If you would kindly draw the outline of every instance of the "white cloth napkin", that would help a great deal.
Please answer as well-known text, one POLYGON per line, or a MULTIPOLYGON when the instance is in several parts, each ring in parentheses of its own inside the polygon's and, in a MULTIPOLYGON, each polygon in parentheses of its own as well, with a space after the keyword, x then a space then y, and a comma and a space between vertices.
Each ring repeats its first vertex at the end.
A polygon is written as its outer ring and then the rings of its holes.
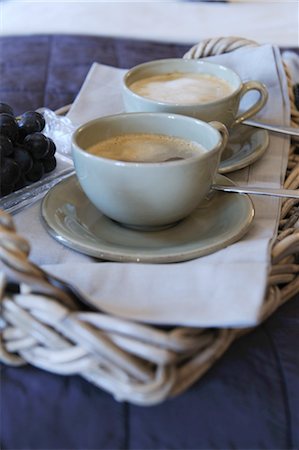
MULTIPOLYGON (((16 215, 17 228, 32 242, 31 258, 50 272, 70 282, 84 292, 97 307, 110 313, 150 323, 207 327, 213 326, 226 327, 252 326, 258 322, 265 294, 270 263, 270 244, 276 232, 280 208, 280 200, 268 197, 253 197, 256 215, 249 232, 238 242, 213 254, 187 262, 168 264, 152 264, 100 262, 71 250, 58 243, 45 232, 38 218, 38 204, 16 215)), ((288 125, 290 112, 286 80, 278 48, 266 45, 255 48, 248 48, 209 58, 213 62, 219 62, 236 70, 243 79, 255 79, 265 83, 269 91, 269 102, 259 115, 264 121, 288 125)), ((94 63, 68 116, 77 125, 95 117, 124 111, 120 91, 121 81, 124 71, 94 63)), ((271 134, 269 149, 260 160, 249 167, 231 174, 231 178, 242 183, 279 187, 284 177, 289 146, 289 138, 271 134)))

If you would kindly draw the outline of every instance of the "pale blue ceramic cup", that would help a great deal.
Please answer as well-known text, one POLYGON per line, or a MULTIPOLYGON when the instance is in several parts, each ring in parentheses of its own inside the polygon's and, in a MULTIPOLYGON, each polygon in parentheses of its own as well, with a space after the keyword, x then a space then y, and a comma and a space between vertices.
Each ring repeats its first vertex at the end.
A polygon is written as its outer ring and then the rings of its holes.
POLYGON ((200 119, 208 122, 214 120, 219 121, 229 127, 236 125, 253 116, 262 109, 266 102, 268 97, 267 87, 258 81, 249 81, 243 82, 236 72, 222 65, 194 59, 172 58, 166 59, 156 60, 138 65, 130 69, 125 75, 123 79, 122 92, 126 112, 167 112, 186 115, 200 119), (135 82, 152 76, 175 73, 173 72, 186 73, 193 73, 211 75, 223 80, 229 84, 231 88, 230 94, 210 102, 186 104, 182 103, 168 103, 164 101, 152 100, 136 93, 130 86, 135 82), (256 91, 258 94, 256 100, 245 110, 239 111, 240 103, 242 99, 249 91, 256 91))
POLYGON ((221 154, 227 142, 228 132, 223 124, 216 122, 209 124, 199 120, 180 115, 161 113, 126 113, 95 119, 83 125, 73 134, 72 143, 72 150, 76 173, 82 188, 89 200, 103 213, 110 218, 128 227, 153 230, 169 226, 186 217, 198 206, 209 190, 218 168, 221 154), (106 158, 92 154, 87 150, 91 146, 110 137, 129 133, 141 133, 160 134, 195 141, 204 147, 205 151, 191 158, 164 163, 158 162, 148 163, 125 162, 106 158))

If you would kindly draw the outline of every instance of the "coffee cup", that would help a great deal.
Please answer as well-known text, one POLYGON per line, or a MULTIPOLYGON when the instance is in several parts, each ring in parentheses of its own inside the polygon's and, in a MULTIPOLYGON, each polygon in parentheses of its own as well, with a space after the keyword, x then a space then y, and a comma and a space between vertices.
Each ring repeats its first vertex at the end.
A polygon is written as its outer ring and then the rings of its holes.
POLYGON ((144 230, 154 230, 171 226, 189 215, 199 204, 209 191, 219 164, 221 153, 227 142, 228 134, 225 126, 219 122, 208 123, 185 116, 165 113, 125 113, 95 119, 79 127, 72 136, 72 149, 75 168, 79 182, 88 199, 106 216, 128 227, 144 230))
POLYGON ((231 127, 253 116, 260 111, 267 101, 268 95, 266 87, 258 81, 250 81, 242 82, 238 74, 225 66, 196 59, 190 60, 179 58, 173 58, 152 61, 138 65, 130 69, 124 76, 122 90, 125 108, 126 112, 167 112, 186 115, 200 119, 207 122, 215 120, 231 127), (258 97, 252 105, 245 111, 239 112, 240 100, 250 91, 258 91, 258 97))

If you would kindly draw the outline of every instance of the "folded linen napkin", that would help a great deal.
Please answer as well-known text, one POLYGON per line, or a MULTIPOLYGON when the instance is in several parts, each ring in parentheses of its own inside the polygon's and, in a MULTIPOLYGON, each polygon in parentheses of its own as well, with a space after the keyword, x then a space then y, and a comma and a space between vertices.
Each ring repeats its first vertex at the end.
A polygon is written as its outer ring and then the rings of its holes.
MULTIPOLYGON (((251 326, 258 322, 265 293, 270 262, 270 243, 276 232, 280 208, 280 200, 269 197, 253 197, 256 215, 248 234, 238 242, 213 254, 190 261, 171 264, 153 264, 102 262, 68 249, 51 238, 36 219, 39 205, 34 205, 16 216, 17 227, 32 243, 31 258, 50 272, 70 282, 88 295, 92 303, 107 312, 129 318, 151 323, 190 326, 208 327, 212 326, 225 327, 251 326)), ((256 79, 266 84, 269 91, 269 102, 259 115, 261 120, 284 125, 289 123, 289 102, 286 81, 279 50, 269 45, 259 47, 242 49, 226 54, 207 58, 213 62, 219 62, 236 70, 243 79, 256 79)), ((68 115, 71 120, 77 125, 95 117, 122 112, 123 106, 120 92, 121 78, 126 71, 94 63, 68 115)), ((289 138, 272 134, 269 148, 260 160, 249 167, 231 174, 230 178, 243 183, 279 187, 284 177, 289 146, 289 138)))

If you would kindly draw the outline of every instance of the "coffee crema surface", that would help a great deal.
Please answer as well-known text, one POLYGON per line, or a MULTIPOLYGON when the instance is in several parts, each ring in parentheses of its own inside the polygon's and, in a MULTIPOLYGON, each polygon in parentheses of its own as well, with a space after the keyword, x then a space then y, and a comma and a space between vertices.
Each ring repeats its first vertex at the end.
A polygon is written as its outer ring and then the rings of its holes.
POLYGON ((137 94, 152 100, 168 103, 185 104, 191 104, 206 103, 218 100, 229 95, 233 92, 232 86, 226 81, 213 75, 203 73, 181 72, 172 72, 148 77, 135 81, 130 85, 130 89, 137 94))
POLYGON ((126 162, 143 163, 156 163, 167 162, 178 159, 185 159, 195 157, 202 153, 206 152, 205 148, 198 143, 193 141, 161 134, 133 133, 118 135, 101 141, 89 147, 87 151, 92 154, 109 159, 126 162))

